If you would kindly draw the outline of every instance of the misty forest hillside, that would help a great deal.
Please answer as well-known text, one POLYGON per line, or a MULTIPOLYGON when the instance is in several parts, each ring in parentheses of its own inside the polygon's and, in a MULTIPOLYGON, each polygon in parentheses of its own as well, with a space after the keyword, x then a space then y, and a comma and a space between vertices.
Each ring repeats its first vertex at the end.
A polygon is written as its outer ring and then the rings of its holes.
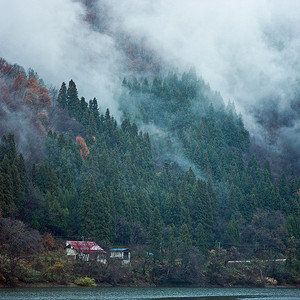
POLYGON ((192 1, 187 5, 182 1, 120 1, 92 0, 45 1, 31 5, 9 0, 0 14, 0 23, 11 31, 1 30, 0 69, 0 283, 27 282, 73 282, 75 278, 87 276, 95 278, 97 282, 155 283, 240 284, 262 284, 261 273, 278 283, 300 283, 300 177, 299 126, 300 122, 299 55, 299 16, 293 15, 299 4, 273 4, 269 1, 250 1, 240 6, 234 1, 227 7, 215 3, 192 1), (111 246, 129 247, 133 254, 132 264, 126 269, 107 264, 107 269, 77 261, 70 263, 65 260, 63 245, 66 240, 82 240, 96 241, 106 250, 111 246), (230 260, 251 260, 251 265, 229 265, 230 260), (276 264, 275 259, 284 259, 284 263, 276 264))
POLYGON ((56 236, 71 237, 84 236, 95 241, 124 245, 146 245, 157 257, 171 261, 182 256, 182 246, 188 254, 197 251, 204 255, 218 243, 225 249, 236 248, 241 257, 264 257, 285 255, 292 238, 300 239, 299 180, 283 173, 274 180, 268 161, 262 166, 258 165, 257 158, 249 153, 250 141, 249 133, 244 127, 242 117, 236 114, 233 104, 224 105, 221 95, 212 91, 192 70, 181 75, 170 73, 165 77, 155 77, 151 79, 124 79, 122 85, 123 92, 120 96, 120 106, 123 113, 123 121, 118 123, 108 110, 99 112, 97 99, 87 101, 79 96, 75 82, 63 83, 57 95, 48 90, 32 69, 27 74, 21 66, 11 65, 2 58, 0 67, 1 81, 1 132, 0 163, 1 215, 5 218, 17 218, 42 232, 49 232, 56 236), (143 133, 139 128, 149 129, 143 133))

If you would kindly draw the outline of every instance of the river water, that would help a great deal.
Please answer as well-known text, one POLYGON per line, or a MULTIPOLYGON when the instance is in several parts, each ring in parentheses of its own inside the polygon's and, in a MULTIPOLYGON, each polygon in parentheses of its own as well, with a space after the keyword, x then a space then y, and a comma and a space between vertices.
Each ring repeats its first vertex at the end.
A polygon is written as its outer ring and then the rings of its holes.
POLYGON ((287 299, 295 300, 300 299, 300 289, 280 288, 196 288, 166 287, 113 287, 79 288, 75 287, 53 288, 4 288, 0 289, 0 299, 37 300, 43 299, 58 300, 116 300, 120 299, 125 300, 129 299, 138 300, 148 300, 152 299, 161 300, 224 300, 245 299, 252 300, 256 299, 267 300, 289 300, 287 299))

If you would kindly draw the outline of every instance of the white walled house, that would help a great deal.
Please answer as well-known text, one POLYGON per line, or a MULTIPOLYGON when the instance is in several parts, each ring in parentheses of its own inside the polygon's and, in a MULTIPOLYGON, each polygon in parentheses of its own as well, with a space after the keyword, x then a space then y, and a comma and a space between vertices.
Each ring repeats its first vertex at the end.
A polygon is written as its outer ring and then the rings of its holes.
POLYGON ((110 252, 110 258, 113 259, 117 259, 121 261, 123 265, 124 264, 129 264, 130 262, 131 257, 131 253, 129 249, 127 248, 114 248, 109 250, 110 252))
POLYGON ((100 262, 106 264, 106 253, 99 245, 94 242, 86 241, 66 241, 66 251, 67 257, 71 258, 75 260, 80 259, 84 261, 95 261, 100 262))

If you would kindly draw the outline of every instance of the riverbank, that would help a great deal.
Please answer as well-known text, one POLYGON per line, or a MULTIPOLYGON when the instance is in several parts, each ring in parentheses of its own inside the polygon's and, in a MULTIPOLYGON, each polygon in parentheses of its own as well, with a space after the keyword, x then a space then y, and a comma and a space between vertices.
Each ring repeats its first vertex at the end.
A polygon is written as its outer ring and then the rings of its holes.
POLYGON ((13 261, 7 260, 5 265, 0 271, 0 287, 72 287, 79 283, 84 286, 113 287, 117 286, 136 287, 148 287, 155 286, 159 287, 172 286, 201 287, 284 287, 300 287, 300 262, 296 259, 290 263, 267 260, 261 260, 254 258, 246 263, 229 264, 226 250, 222 249, 219 254, 213 250, 198 265, 192 264, 191 260, 176 260, 170 261, 165 259, 155 260, 150 257, 145 256, 145 248, 137 247, 132 249, 132 258, 130 264, 123 264, 117 260, 108 260, 106 264, 91 261, 71 260, 66 257, 64 246, 60 245, 54 249, 46 249, 38 255, 28 256, 26 258, 13 261))

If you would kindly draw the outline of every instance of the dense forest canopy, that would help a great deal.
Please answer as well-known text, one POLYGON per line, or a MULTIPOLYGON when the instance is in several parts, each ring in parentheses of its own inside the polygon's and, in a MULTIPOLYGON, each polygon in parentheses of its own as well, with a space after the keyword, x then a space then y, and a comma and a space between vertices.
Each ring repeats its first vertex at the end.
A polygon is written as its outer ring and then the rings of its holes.
POLYGON ((186 261, 186 269, 191 270, 190 259, 196 253, 205 257, 216 244, 227 250, 236 249, 235 257, 283 257, 290 247, 291 239, 298 244, 300 237, 299 180, 283 173, 279 178, 273 178, 269 162, 259 165, 255 156, 249 152, 251 142, 249 133, 244 127, 242 117, 236 114, 233 102, 225 105, 219 93, 215 93, 198 77, 193 69, 181 75, 170 73, 165 77, 123 79, 120 100, 120 108, 123 112, 122 122, 118 123, 108 109, 104 112, 99 111, 97 98, 87 101, 83 97, 79 98, 76 82, 62 83, 55 100, 33 69, 26 73, 22 67, 11 65, 1 58, 1 131, 2 137, 0 145, 0 205, 2 218, 17 218, 41 232, 63 237, 84 237, 98 242, 125 245, 146 245, 158 261, 167 260, 171 266, 177 258, 186 261), (150 128, 149 132, 142 132, 139 128, 150 128))
POLYGON ((152 243, 151 223, 160 224, 160 229, 167 228, 176 236, 183 225, 187 227, 193 245, 202 244, 197 232, 201 230, 205 240, 205 249, 211 249, 217 240, 227 247, 257 243, 262 237, 247 236, 255 219, 266 214, 272 215, 281 214, 277 224, 273 224, 274 235, 286 246, 289 235, 299 238, 299 178, 291 178, 283 174, 274 180, 268 161, 259 167, 256 157, 249 154, 250 140, 249 133, 244 127, 242 117, 236 114, 233 103, 225 105, 220 95, 210 90, 209 86, 199 79, 193 69, 179 76, 171 72, 165 77, 154 77, 152 81, 124 78, 120 104, 124 115, 122 123, 118 124, 108 109, 103 113, 99 112, 97 98, 87 102, 83 97, 79 98, 76 83, 72 79, 67 85, 63 83, 58 93, 55 106, 51 105, 49 91, 38 83, 38 77, 32 70, 27 75, 21 67, 11 66, 2 59, 1 74, 3 96, 2 125, 19 113, 30 119, 28 128, 36 128, 42 145, 37 152, 37 159, 32 158, 27 149, 25 162, 22 151, 16 151, 14 133, 22 150, 22 139, 18 131, 2 126, 1 159, 3 179, 2 184, 3 193, 1 207, 3 217, 18 217, 40 230, 63 236, 82 235, 112 242, 126 243, 152 243), (154 133, 141 132, 138 128, 154 128, 154 133), (232 229, 237 231, 233 236, 232 229))
MULTIPOLYGON (((59 89, 48 86, 33 69, 27 70, 0 57, 0 257, 5 258, 0 263, 0 282, 7 278, 12 280, 22 265, 21 260, 43 249, 48 256, 55 247, 53 237, 60 240, 85 238, 106 246, 115 245, 132 247, 142 254, 145 249, 154 257, 131 269, 137 279, 140 268, 143 280, 161 283, 186 283, 203 282, 223 284, 221 273, 229 277, 233 274, 224 270, 229 260, 253 260, 286 259, 285 268, 279 269, 273 265, 266 271, 280 282, 297 282, 300 269, 300 172, 296 136, 284 134, 287 129, 296 130, 299 122, 299 88, 295 88, 287 100, 289 104, 285 118, 277 107, 282 99, 269 99, 269 93, 265 95, 266 102, 276 103, 273 110, 268 107, 250 107, 249 112, 264 131, 265 143, 257 142, 257 136, 251 134, 244 124, 248 116, 237 113, 234 102, 224 100, 220 92, 214 91, 206 80, 198 75, 194 67, 186 71, 179 71, 148 44, 147 40, 113 26, 108 13, 115 10, 107 4, 101 11, 94 0, 80 1, 85 9, 82 41, 91 31, 98 43, 96 32, 102 35, 100 40, 105 44, 108 40, 116 47, 107 56, 107 62, 123 60, 122 68, 112 68, 115 77, 108 75, 107 64, 96 55, 89 55, 89 59, 97 58, 97 72, 91 71, 90 64, 74 60, 74 68, 79 70, 86 79, 83 89, 90 93, 90 82, 97 82, 103 91, 109 86, 115 92, 103 94, 108 97, 87 99, 78 90, 76 80, 65 78, 59 89), (21 240, 26 247, 21 247, 16 240, 21 240), (294 137, 290 143, 286 142, 290 136, 294 137), (151 277, 146 271, 151 267, 151 277)), ((53 262, 44 278, 54 278, 53 267, 64 268, 53 262)), ((44 263, 33 261, 33 273, 44 263)), ((83 266, 78 274, 92 273, 91 268, 85 272, 83 266)), ((106 281, 99 274, 98 281, 106 281)), ((245 94, 251 88, 245 85, 245 94)))

